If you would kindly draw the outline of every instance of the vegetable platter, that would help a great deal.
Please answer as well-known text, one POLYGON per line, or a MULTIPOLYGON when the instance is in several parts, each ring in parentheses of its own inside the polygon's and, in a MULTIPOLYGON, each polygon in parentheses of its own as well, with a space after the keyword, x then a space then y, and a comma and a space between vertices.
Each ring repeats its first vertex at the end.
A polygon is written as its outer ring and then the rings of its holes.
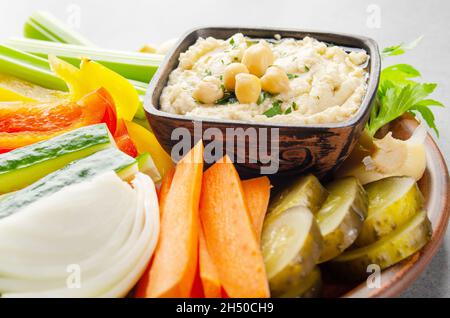
MULTIPOLYGON (((101 49, 47 12, 36 12, 25 21, 23 38, 4 39, 0 47, 0 297, 262 298, 361 297, 396 297, 413 282, 429 263, 443 239, 450 213, 448 171, 444 160, 430 133, 440 136, 431 107, 445 107, 431 96, 438 84, 422 82, 418 69, 402 63, 384 67, 384 62, 414 48, 420 41, 392 46, 372 53, 381 56, 382 69, 377 75, 372 98, 366 103, 368 116, 361 116, 347 153, 327 171, 301 170, 296 174, 242 174, 230 154, 223 154, 211 162, 205 155, 211 146, 202 138, 195 138, 188 150, 176 159, 161 136, 168 127, 149 114, 144 95, 164 87, 155 87, 164 66, 183 42, 170 40, 160 46, 145 45, 138 53, 101 49)), ((311 45, 323 65, 305 64, 297 73, 285 71, 275 58, 286 57, 278 50, 293 43, 279 39, 249 39, 237 34, 221 40, 196 39, 218 44, 220 54, 242 50, 243 56, 237 55, 224 67, 225 73, 215 77, 211 70, 202 73, 188 100, 194 98, 196 107, 212 107, 213 111, 242 104, 267 105, 269 111, 259 109, 262 121, 304 115, 306 103, 289 102, 288 110, 282 110, 290 89, 312 74, 321 75, 320 67, 342 60, 347 73, 358 78, 359 89, 364 89, 368 55, 302 36, 301 45, 311 45)), ((343 97, 340 86, 352 86, 343 79, 330 98, 343 97)), ((192 51, 176 55, 182 68, 192 51)), ((195 63, 185 69, 187 76, 192 76, 195 63)), ((205 62, 195 50, 194 60, 205 62)), ((172 74, 168 83, 173 83, 177 76, 172 74)), ((377 73, 376 62, 370 71, 377 73)))

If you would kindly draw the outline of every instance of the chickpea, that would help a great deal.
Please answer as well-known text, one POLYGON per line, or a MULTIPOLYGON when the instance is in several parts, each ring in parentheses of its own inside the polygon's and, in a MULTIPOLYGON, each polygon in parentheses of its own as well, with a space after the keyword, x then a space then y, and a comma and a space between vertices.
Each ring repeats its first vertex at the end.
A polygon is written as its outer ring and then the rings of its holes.
POLYGON ((250 74, 241 73, 235 76, 236 83, 235 88, 235 93, 237 98, 241 104, 245 104, 256 103, 261 92, 261 83, 259 78, 254 75, 250 74))
POLYGON ((248 74, 249 72, 247 68, 244 64, 240 63, 231 63, 225 68, 224 75, 224 88, 230 91, 234 90, 235 86, 235 77, 237 74, 244 73, 248 74))
POLYGON ((272 94, 276 94, 280 93, 285 92, 289 89, 289 79, 285 71, 281 68, 277 66, 270 66, 264 75, 261 79, 262 89, 272 94))
POLYGON ((202 81, 198 83, 196 88, 193 93, 193 97, 197 100, 203 103, 208 104, 212 104, 223 97, 223 91, 220 86, 220 81, 216 78, 212 76, 206 76, 202 81))
POLYGON ((242 59, 242 63, 246 65, 251 74, 253 74, 259 77, 263 76, 267 68, 272 65, 275 59, 274 55, 271 49, 268 44, 264 41, 260 41, 259 43, 248 48, 244 52, 242 59))

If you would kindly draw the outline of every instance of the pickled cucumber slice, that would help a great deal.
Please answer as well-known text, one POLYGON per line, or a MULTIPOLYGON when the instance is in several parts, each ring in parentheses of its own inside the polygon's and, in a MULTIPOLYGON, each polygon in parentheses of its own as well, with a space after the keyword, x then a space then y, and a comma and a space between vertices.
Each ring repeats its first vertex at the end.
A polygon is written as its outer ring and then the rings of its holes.
POLYGON ((313 298, 320 297, 321 292, 322 288, 322 281, 320 269, 317 265, 308 275, 303 278, 298 280, 296 283, 291 286, 291 288, 278 297, 283 298, 313 298))
POLYGON ((405 223, 412 217, 422 209, 424 200, 415 180, 409 177, 390 177, 369 184, 365 186, 369 202, 368 215, 362 226, 361 232, 355 243, 358 247, 369 245, 384 236, 390 233, 398 227, 405 223))
POLYGON ((319 262, 325 262, 335 257, 341 253, 355 241, 360 231, 365 217, 367 213, 367 198, 364 189, 356 178, 352 177, 348 177, 343 179, 337 180, 328 185, 327 189, 330 194, 322 207, 316 216, 316 218, 324 240, 324 247, 319 262))
POLYGON ((381 270, 391 266, 410 256, 421 249, 429 240, 431 236, 431 224, 427 216, 426 211, 422 210, 402 226, 373 244, 346 252, 334 259, 329 263, 330 269, 340 276, 349 279, 364 279, 367 275, 366 271, 368 265, 373 264, 379 265, 381 270))
POLYGON ((310 210, 302 206, 296 206, 266 219, 264 223, 262 234, 262 250, 272 296, 276 297, 291 289, 300 280, 307 276, 315 266, 321 253, 322 245, 322 238, 316 222, 310 210))
POLYGON ((310 175, 300 177, 292 182, 280 192, 274 196, 269 207, 269 213, 277 214, 295 206, 301 205, 307 207, 314 214, 316 214, 327 197, 327 192, 316 177, 310 174, 310 175))

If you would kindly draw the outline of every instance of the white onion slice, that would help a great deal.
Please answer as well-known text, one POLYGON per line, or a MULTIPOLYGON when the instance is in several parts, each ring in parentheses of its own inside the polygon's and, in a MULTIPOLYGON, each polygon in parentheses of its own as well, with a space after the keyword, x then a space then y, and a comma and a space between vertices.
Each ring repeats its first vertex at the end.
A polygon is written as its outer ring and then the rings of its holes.
POLYGON ((88 181, 65 188, 50 196, 32 204, 23 210, 0 221, 0 249, 0 293, 5 297, 114 297, 125 296, 135 284, 145 269, 154 251, 159 233, 159 213, 158 202, 154 183, 148 176, 138 173, 130 186, 112 172, 94 178, 88 181), (69 264, 77 264, 81 270, 81 288, 68 288, 65 283, 69 275, 66 270, 69 264))

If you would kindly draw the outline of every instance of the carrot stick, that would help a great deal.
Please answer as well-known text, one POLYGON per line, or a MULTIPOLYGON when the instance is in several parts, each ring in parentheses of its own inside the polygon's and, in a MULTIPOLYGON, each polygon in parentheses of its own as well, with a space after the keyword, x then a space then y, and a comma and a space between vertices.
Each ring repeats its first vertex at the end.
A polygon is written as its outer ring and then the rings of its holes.
POLYGON ((206 242, 202 228, 200 226, 199 237, 199 258, 200 276, 202 283, 205 298, 221 298, 221 285, 219 275, 207 248, 206 242))
MULTIPOLYGON (((161 186, 158 193, 158 198, 160 210, 160 218, 162 214, 172 182, 175 173, 175 169, 171 168, 165 175, 162 180, 161 186)), ((153 256, 148 265, 146 270, 143 275, 140 279, 136 287, 134 295, 135 298, 145 298, 147 289, 149 282, 149 274, 153 259, 153 256)))
POLYGON ((219 274, 220 280, 227 294, 231 297, 254 297, 261 298, 270 296, 261 250, 250 219, 242 185, 236 170, 228 156, 224 156, 223 163, 217 163, 206 171, 203 178, 202 193, 200 203, 200 216, 209 252, 219 274))
POLYGON ((198 212, 203 170, 203 145, 201 140, 177 165, 164 207, 161 221, 159 241, 155 253, 149 276, 148 283, 144 296, 149 297, 189 297, 193 286, 198 260, 198 233, 199 225, 198 212))
POLYGON ((167 171, 167 172, 163 178, 161 184, 158 194, 159 203, 160 209, 160 216, 162 216, 163 206, 167 199, 167 196, 169 192, 173 179, 175 173, 175 169, 171 167, 171 169, 167 171))
POLYGON ((258 239, 260 238, 261 233, 264 220, 265 216, 268 206, 270 195, 270 189, 271 187, 269 179, 266 177, 260 177, 242 181, 242 185, 249 213, 250 218, 254 229, 258 239))
POLYGON ((202 284, 202 280, 200 276, 200 270, 198 265, 197 268, 193 284, 190 296, 188 297, 193 298, 205 298, 205 296, 202 284))
MULTIPOLYGON (((270 180, 266 177, 261 177, 243 181, 242 184, 244 191, 245 198, 253 227, 259 239, 270 196, 270 180)), ((199 257, 200 275, 202 282, 205 298, 219 298, 226 294, 223 290, 221 286, 219 275, 209 253, 204 236, 203 230, 200 228, 199 237, 199 257)))

